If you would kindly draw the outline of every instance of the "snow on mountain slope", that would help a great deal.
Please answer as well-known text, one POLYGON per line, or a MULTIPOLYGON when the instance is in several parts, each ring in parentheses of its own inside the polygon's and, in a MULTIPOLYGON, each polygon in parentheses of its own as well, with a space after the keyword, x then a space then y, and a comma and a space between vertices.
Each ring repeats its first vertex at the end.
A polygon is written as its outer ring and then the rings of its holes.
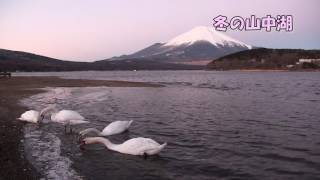
POLYGON ((156 43, 132 54, 111 59, 109 60, 133 59, 137 60, 141 59, 148 60, 153 60, 172 63, 180 62, 186 63, 198 61, 208 61, 214 59, 233 53, 245 50, 252 49, 252 46, 251 46, 217 31, 212 27, 199 26, 172 39, 166 43, 156 43))
POLYGON ((206 41, 216 46, 235 46, 233 45, 243 46, 249 49, 252 49, 252 46, 246 44, 221 33, 215 30, 211 27, 199 26, 200 27, 196 27, 191 30, 176 37, 171 40, 162 46, 175 46, 186 45, 190 45, 198 41, 206 41))

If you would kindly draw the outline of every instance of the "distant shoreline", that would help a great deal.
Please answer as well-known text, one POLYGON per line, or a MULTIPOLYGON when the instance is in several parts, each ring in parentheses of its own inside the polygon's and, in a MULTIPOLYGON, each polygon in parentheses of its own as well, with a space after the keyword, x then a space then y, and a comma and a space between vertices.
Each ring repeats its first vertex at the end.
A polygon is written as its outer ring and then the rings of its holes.
POLYGON ((273 69, 241 69, 237 70, 233 70, 231 71, 236 71, 251 72, 264 72, 262 71, 269 72, 288 72, 291 70, 287 70, 273 69))
POLYGON ((41 176, 26 159, 23 147, 23 129, 24 123, 15 119, 22 113, 28 109, 19 104, 21 99, 29 97, 38 93, 45 92, 40 88, 51 87, 95 87, 99 86, 116 87, 160 87, 162 85, 139 82, 118 81, 96 80, 63 79, 58 77, 28 77, 18 76, 20 77, 4 78, 0 78, 0 133, 0 170, 1 178, 6 179, 39 179, 41 176))
POLYGON ((222 70, 208 69, 208 71, 228 71, 245 72, 320 72, 320 70, 316 69, 312 69, 296 70, 280 69, 238 69, 222 70))

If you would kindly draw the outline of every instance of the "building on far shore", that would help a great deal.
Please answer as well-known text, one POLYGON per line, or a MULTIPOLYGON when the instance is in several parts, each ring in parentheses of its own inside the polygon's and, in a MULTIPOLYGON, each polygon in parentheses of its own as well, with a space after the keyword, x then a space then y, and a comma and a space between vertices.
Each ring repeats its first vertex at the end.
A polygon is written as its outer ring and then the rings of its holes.
POLYGON ((297 64, 310 63, 318 64, 319 66, 320 62, 320 59, 299 59, 299 63, 298 61, 297 64))

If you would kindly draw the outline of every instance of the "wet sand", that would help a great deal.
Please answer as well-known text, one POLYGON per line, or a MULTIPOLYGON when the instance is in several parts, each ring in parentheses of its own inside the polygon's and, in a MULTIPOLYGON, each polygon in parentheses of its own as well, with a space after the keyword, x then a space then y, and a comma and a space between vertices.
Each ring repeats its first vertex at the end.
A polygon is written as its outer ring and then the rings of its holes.
POLYGON ((5 179, 39 179, 40 176, 26 159, 23 149, 23 127, 24 123, 15 119, 22 113, 28 109, 18 104, 19 100, 44 91, 39 88, 52 87, 93 87, 97 86, 120 87, 161 87, 160 85, 136 82, 116 81, 92 80, 63 79, 55 77, 14 77, 10 78, 0 78, 0 180, 5 179))

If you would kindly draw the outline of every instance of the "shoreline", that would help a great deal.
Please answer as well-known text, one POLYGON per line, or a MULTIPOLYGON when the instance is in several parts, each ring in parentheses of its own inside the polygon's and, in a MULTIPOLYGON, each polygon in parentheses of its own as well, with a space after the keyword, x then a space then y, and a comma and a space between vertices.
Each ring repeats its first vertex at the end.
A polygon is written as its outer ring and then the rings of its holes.
POLYGON ((320 70, 314 69, 307 69, 303 70, 303 69, 298 70, 284 69, 240 69, 238 70, 232 70, 235 71, 252 72, 264 72, 262 71, 267 72, 319 72, 320 70))
POLYGON ((208 71, 215 71, 224 72, 228 71, 241 72, 320 72, 320 70, 316 69, 311 69, 313 70, 308 69, 304 70, 297 70, 281 69, 234 69, 222 70, 208 69, 208 71))
POLYGON ((40 179, 41 177, 40 173, 27 161, 22 142, 24 138, 23 129, 25 123, 15 119, 28 109, 19 104, 20 100, 45 91, 45 90, 39 88, 52 87, 96 87, 100 86, 113 87, 162 87, 162 85, 139 82, 117 81, 102 80, 64 79, 57 77, 30 77, 18 76, 20 77, 4 78, 0 78, 0 156, 0 179, 40 179))

